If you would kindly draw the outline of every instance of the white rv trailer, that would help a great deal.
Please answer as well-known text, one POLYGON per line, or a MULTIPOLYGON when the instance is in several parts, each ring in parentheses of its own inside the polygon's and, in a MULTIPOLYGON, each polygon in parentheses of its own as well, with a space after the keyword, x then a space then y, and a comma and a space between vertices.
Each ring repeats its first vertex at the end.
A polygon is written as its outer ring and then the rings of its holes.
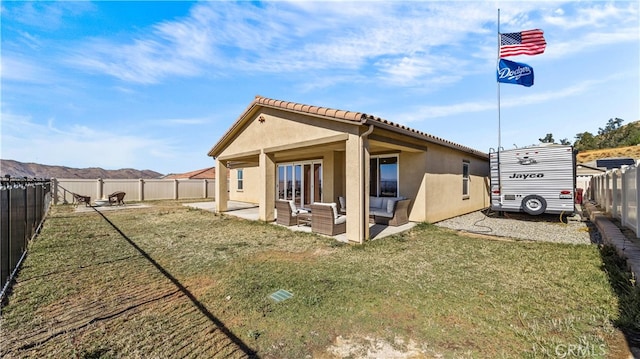
POLYGON ((500 212, 524 212, 534 216, 545 213, 570 215, 574 213, 575 171, 575 154, 572 146, 564 145, 549 144, 545 145, 495 151, 490 149, 491 183, 491 209, 500 212))

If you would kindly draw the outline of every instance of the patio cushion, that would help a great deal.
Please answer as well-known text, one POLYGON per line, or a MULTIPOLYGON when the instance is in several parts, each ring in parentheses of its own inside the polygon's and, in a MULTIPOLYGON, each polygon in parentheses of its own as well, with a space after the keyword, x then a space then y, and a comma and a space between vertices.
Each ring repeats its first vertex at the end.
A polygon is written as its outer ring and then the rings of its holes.
POLYGON ((341 216, 337 217, 334 221, 334 224, 339 224, 346 223, 346 216, 341 216))
POLYGON ((370 207, 373 208, 381 208, 382 206, 382 204, 383 198, 379 197, 370 197, 370 207))
POLYGON ((395 204, 397 200, 396 198, 389 198, 387 201, 386 211, 390 213, 393 213, 395 206, 395 204))
POLYGON ((337 219, 339 215, 337 208, 337 204, 335 202, 330 204, 333 212, 334 218, 335 219, 337 219))
POLYGON ((344 197, 340 196, 339 199, 339 201, 341 209, 346 210, 346 201, 344 197))
POLYGON ((295 205, 293 201, 291 200, 288 201, 291 211, 292 214, 296 214, 297 212, 296 206, 295 205))

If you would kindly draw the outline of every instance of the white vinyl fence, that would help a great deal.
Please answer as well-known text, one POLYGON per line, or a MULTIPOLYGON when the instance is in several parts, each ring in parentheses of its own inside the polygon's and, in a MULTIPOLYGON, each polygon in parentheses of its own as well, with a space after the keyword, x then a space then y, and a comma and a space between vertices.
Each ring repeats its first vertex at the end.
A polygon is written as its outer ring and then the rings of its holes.
POLYGON ((591 180, 590 191, 590 198, 596 201, 598 205, 613 217, 619 219, 624 227, 631 228, 639 239, 640 237, 639 230, 640 208, 638 205, 640 201, 638 188, 640 187, 640 177, 638 174, 638 166, 634 165, 620 169, 610 170, 602 174, 594 176, 591 180))
POLYGON ((54 204, 73 203, 74 194, 91 197, 91 202, 97 199, 102 199, 117 191, 121 191, 126 193, 124 201, 139 201, 169 199, 214 199, 215 187, 215 180, 199 179, 57 179, 53 178, 52 183, 52 195, 54 204))

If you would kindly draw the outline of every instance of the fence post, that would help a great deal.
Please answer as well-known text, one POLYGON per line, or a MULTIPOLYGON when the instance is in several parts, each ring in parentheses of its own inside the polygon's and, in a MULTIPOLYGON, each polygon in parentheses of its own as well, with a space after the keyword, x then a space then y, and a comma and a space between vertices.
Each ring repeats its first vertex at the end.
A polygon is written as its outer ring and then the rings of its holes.
POLYGON ((617 192, 618 189, 617 180, 618 177, 617 170, 613 170, 611 174, 611 186, 612 190, 611 193, 611 214, 612 218, 617 218, 618 213, 617 208, 618 203, 617 192))
POLYGON ((178 183, 178 179, 174 179, 174 200, 178 200, 179 198, 178 188, 179 184, 178 183))
POLYGON ((606 172, 601 175, 601 183, 600 190, 601 194, 600 195, 600 199, 599 203, 601 203, 603 209, 606 210, 606 172))
POLYGON ((24 182, 23 191, 24 215, 24 222, 23 220, 24 227, 24 231, 21 251, 24 251, 26 247, 27 243, 28 233, 28 198, 28 185, 26 181, 24 182))
POLYGON ((53 200, 53 204, 56 205, 58 204, 58 191, 57 180, 56 178, 52 178, 50 179, 52 186, 53 200))
POLYGON ((140 178, 138 183, 139 187, 138 192, 139 192, 138 199, 140 201, 144 201, 144 179, 142 178, 140 178))
POLYGON ((208 196, 208 181, 207 179, 203 179, 203 197, 205 200, 208 196))
POLYGON ((607 192, 606 199, 607 207, 605 211, 606 212, 610 214, 611 214, 611 209, 613 202, 613 183, 611 183, 611 179, 613 175, 611 171, 607 171, 607 192))
POLYGON ((103 191, 103 180, 100 178, 98 178, 97 181, 97 186, 96 191, 97 189, 96 195, 97 195, 96 199, 102 199, 103 197, 104 192, 103 191))
POLYGON ((626 226, 628 219, 629 214, 627 194, 629 190, 626 182, 628 177, 629 169, 627 168, 621 168, 621 192, 622 196, 621 201, 621 222, 622 226, 626 226))

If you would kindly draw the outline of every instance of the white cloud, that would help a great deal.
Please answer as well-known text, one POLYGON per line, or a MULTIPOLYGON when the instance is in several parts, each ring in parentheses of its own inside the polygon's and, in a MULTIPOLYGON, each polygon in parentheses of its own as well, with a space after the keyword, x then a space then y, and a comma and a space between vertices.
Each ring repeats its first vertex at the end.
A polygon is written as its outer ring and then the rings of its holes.
POLYGON ((188 59, 172 52, 166 45, 151 39, 138 39, 129 45, 119 46, 112 43, 97 40, 92 44, 87 44, 83 50, 78 52, 67 60, 71 65, 78 66, 107 74, 128 82, 148 84, 157 83, 162 78, 173 75, 184 76, 192 76, 199 73, 198 66, 188 59))
POLYGON ((20 6, 12 7, 10 11, 3 8, 3 12, 6 12, 6 15, 26 25, 47 29, 57 29, 63 26, 66 18, 79 16, 87 12, 95 11, 95 6, 89 2, 85 1, 72 2, 68 1, 57 2, 25 1, 20 6))
POLYGON ((3 81, 17 81, 29 83, 34 83, 39 84, 54 82, 55 75, 48 69, 43 67, 27 58, 8 53, 5 50, 0 60, 0 75, 3 81))
MULTIPOLYGON (((224 76, 235 71, 250 74, 274 74, 286 76, 308 76, 313 72, 324 75, 347 70, 364 72, 374 80, 393 86, 448 83, 462 78, 457 69, 442 66, 442 62, 472 64, 473 68, 466 66, 466 73, 476 73, 482 64, 477 64, 472 60, 493 58, 495 38, 492 34, 496 18, 495 8, 481 2, 266 2, 258 5, 250 3, 204 2, 195 4, 184 17, 156 24, 124 43, 101 39, 91 39, 81 44, 69 60, 72 64, 94 72, 106 74, 131 83, 156 84, 169 77, 224 76)), ((545 23, 562 28, 584 27, 599 22, 606 26, 564 36, 555 32, 548 46, 548 55, 559 57, 615 42, 637 40, 638 24, 629 22, 637 12, 637 4, 600 4, 582 9, 571 15, 557 3, 535 2, 507 3, 500 15, 506 29, 521 30, 529 26, 543 27, 545 23), (544 22, 531 20, 531 13, 542 13, 544 22), (626 26, 610 26, 619 21, 626 26)))
MULTIPOLYGON (((252 72, 283 73, 315 70, 356 69, 364 66, 380 64, 387 78, 398 83, 404 83, 407 73, 397 68, 392 69, 379 58, 387 56, 411 59, 416 54, 426 54, 431 47, 445 45, 462 40, 467 32, 484 32, 482 24, 487 20, 481 4, 449 5, 437 3, 369 3, 365 6, 357 3, 265 3, 259 13, 246 3, 238 4, 211 2, 194 5, 188 17, 182 19, 162 22, 152 27, 150 32, 140 34, 126 45, 94 38, 70 59, 74 65, 113 76, 126 81, 142 83, 156 83, 168 76, 193 76, 202 74, 212 67, 219 70, 232 69, 252 72), (400 78, 394 79, 389 77, 397 73, 400 78), (307 21, 312 17, 318 21, 307 21)), ((433 71, 424 66, 414 66, 414 77, 428 74, 433 71)), ((436 57, 425 61, 440 60, 436 57)))
MULTIPOLYGON (((464 114, 469 114, 492 110, 497 110, 497 102, 490 100, 485 101, 475 101, 458 103, 449 105, 431 106, 418 106, 410 111, 403 113, 395 114, 392 121, 402 123, 417 122, 437 118, 442 118, 464 114)), ((501 108, 514 108, 560 100, 582 94, 596 87, 600 84, 612 81, 623 76, 623 74, 616 74, 604 79, 583 81, 556 91, 551 91, 529 95, 514 97, 501 97, 501 108)))
POLYGON ((619 27, 614 30, 609 32, 599 31, 588 32, 583 35, 578 36, 564 40, 560 39, 556 42, 548 43, 545 55, 549 60, 557 58, 562 58, 570 55, 587 51, 593 51, 602 46, 608 46, 620 43, 631 42, 640 40, 640 34, 637 27, 619 27))
POLYGON ((637 23, 638 15, 638 2, 627 2, 625 7, 619 3, 614 5, 613 3, 596 3, 594 6, 578 8, 576 14, 570 14, 560 8, 551 15, 545 17, 544 20, 550 24, 566 29, 572 29, 584 27, 593 28, 609 28, 611 23, 637 23))
POLYGON ((46 125, 33 122, 29 116, 23 116, 4 112, 2 116, 2 158, 19 160, 26 159, 44 164, 63 165, 74 167, 86 167, 97 166, 107 169, 130 168, 149 168, 149 159, 165 159, 177 156, 175 145, 167 141, 139 136, 126 135, 109 129, 92 128, 84 125, 74 124, 64 128, 55 127, 55 119, 49 119, 46 125))

